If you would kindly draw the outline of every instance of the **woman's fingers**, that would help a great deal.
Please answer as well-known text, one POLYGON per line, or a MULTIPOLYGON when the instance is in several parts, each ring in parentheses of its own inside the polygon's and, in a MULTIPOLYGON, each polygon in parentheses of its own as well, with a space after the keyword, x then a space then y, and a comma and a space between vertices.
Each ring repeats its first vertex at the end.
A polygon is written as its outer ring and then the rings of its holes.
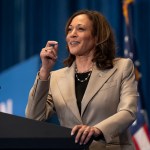
POLYGON ((42 49, 41 54, 41 58, 45 58, 51 60, 56 61, 57 57, 57 54, 53 47, 46 47, 42 49))
POLYGON ((46 56, 50 59, 56 60, 57 58, 57 54, 53 47, 47 47, 43 50, 45 50, 46 56))
POLYGON ((87 133, 86 137, 82 140, 80 144, 87 144, 91 138, 93 136, 94 132, 93 130, 89 130, 91 131, 87 133))
POLYGON ((47 41, 46 46, 46 47, 50 47, 52 45, 58 44, 58 42, 56 41, 47 41))
POLYGON ((71 135, 74 135, 76 133, 75 139, 75 143, 83 144, 87 144, 91 138, 94 134, 95 133, 94 128, 89 126, 83 125, 76 125, 72 130, 71 135))
POLYGON ((71 135, 73 135, 83 126, 81 125, 77 125, 73 127, 71 133, 71 135))
POLYGON ((57 52, 58 46, 58 42, 56 41, 48 41, 45 47, 45 48, 49 47, 53 47, 56 52, 57 52))

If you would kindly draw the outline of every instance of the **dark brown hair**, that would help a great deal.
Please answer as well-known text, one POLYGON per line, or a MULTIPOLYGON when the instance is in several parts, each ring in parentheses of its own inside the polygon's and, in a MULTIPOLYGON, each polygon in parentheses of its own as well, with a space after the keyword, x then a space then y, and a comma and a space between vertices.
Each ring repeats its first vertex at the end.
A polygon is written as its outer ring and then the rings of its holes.
MULTIPOLYGON (((83 14, 87 15, 88 17, 91 21, 93 25, 92 35, 97 38, 97 43, 95 49, 94 56, 92 61, 96 63, 96 66, 100 69, 108 69, 113 67, 113 60, 115 57, 115 40, 114 35, 111 28, 109 24, 105 18, 101 13, 97 11, 85 10, 82 10, 75 12, 69 19, 66 25, 65 31, 67 36, 68 32, 68 28, 74 17, 83 14)), ((66 66, 71 66, 75 59, 75 56, 71 54, 69 54, 68 58, 64 60, 65 67, 66 66)), ((67 48, 69 52, 68 45, 67 47, 67 48)))

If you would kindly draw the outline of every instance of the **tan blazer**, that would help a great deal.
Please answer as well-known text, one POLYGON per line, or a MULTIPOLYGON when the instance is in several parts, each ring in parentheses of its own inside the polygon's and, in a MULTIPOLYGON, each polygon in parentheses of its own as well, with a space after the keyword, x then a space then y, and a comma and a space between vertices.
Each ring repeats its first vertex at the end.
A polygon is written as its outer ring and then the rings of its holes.
POLYGON ((81 116, 79 113, 76 101, 75 88, 75 68, 74 63, 71 67, 67 67, 50 73, 50 79, 47 81, 43 81, 39 79, 38 74, 37 76, 34 85, 31 90, 29 96, 28 103, 26 109, 26 117, 38 120, 44 120, 48 118, 52 113, 55 108, 61 125, 67 127, 71 128, 78 124, 84 124, 97 127, 104 133, 105 140, 93 141, 90 147, 90 150, 134 150, 131 138, 128 128, 134 121, 136 119, 137 103, 138 92, 137 91, 137 84, 135 80, 134 67, 132 61, 128 59, 119 58, 119 59, 114 60, 114 66, 112 69, 104 70, 105 71, 100 70, 95 66, 93 69, 91 76, 81 103, 81 116))

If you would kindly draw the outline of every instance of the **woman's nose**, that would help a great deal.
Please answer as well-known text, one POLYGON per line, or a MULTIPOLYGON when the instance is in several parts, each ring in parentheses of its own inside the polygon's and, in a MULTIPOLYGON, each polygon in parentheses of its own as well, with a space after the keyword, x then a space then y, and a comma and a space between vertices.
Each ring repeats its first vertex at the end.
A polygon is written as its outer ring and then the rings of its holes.
POLYGON ((76 29, 73 29, 71 32, 71 36, 77 36, 77 32, 76 29))

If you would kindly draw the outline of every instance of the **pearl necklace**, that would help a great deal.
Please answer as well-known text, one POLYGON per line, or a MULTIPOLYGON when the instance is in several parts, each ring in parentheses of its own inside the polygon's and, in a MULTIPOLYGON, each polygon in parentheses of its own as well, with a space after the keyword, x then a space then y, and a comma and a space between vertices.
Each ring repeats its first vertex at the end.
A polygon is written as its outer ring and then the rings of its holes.
POLYGON ((88 74, 87 74, 87 77, 85 77, 85 79, 82 80, 81 79, 79 79, 79 77, 78 77, 78 69, 77 69, 77 66, 75 66, 75 75, 77 79, 79 82, 82 82, 82 83, 88 80, 89 77, 89 78, 92 72, 93 69, 93 66, 87 71, 86 72, 82 72, 82 73, 86 73, 87 72, 88 74), (89 72, 89 73, 88 72, 89 72))

